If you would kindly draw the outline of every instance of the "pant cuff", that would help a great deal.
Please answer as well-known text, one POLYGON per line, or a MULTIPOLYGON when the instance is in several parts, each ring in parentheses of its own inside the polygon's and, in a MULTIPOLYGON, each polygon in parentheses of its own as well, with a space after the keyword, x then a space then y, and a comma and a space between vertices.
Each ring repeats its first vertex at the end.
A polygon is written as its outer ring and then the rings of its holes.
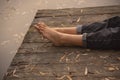
POLYGON ((82 25, 77 25, 77 30, 76 28, 77 34, 82 34, 82 25))
POLYGON ((83 33, 82 36, 83 34, 82 39, 83 47, 86 48, 87 48, 87 33, 83 33))

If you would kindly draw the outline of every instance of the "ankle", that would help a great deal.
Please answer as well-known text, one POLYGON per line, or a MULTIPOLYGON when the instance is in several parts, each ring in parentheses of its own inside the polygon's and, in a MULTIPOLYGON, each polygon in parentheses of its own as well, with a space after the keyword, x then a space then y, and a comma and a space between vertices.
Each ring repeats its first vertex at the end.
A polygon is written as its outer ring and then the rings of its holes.
POLYGON ((64 45, 66 41, 65 40, 65 35, 61 33, 59 39, 60 37, 59 43, 62 45, 64 45))
POLYGON ((63 39, 62 41, 63 37, 62 39, 62 34, 58 32, 57 31, 57 36, 56 40, 55 38, 56 42, 53 42, 55 46, 62 46, 63 44, 63 39))

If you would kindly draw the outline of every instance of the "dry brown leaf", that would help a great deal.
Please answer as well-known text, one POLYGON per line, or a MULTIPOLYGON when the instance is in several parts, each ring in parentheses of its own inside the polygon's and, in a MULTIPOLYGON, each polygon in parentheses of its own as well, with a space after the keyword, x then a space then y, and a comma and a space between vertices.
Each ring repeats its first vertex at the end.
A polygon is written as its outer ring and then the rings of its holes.
POLYGON ((85 67, 85 71, 84 74, 87 75, 88 73, 88 69, 89 68, 85 67))
POLYGON ((77 54, 76 58, 75 59, 77 60, 79 58, 80 54, 77 54))
POLYGON ((64 75, 59 78, 55 78, 59 80, 66 78, 65 77, 67 76, 65 75, 64 75))
POLYGON ((75 56, 75 60, 77 63, 80 55, 80 54, 77 54, 76 58, 75 56))
POLYGON ((109 80, 111 79, 105 78, 105 80, 109 80))
POLYGON ((71 55, 74 54, 74 52, 70 52, 72 53, 68 54, 69 57, 71 55))
POLYGON ((16 72, 16 67, 13 71, 13 76, 16 72))
POLYGON ((81 9, 81 13, 83 13, 83 9, 81 9))
POLYGON ((67 63, 68 62, 71 60, 67 58, 65 59, 67 63))
POLYGON ((67 80, 72 80, 71 76, 67 75, 65 76, 69 79, 67 80))
POLYGON ((80 22, 81 18, 79 17, 76 22, 80 22))
POLYGON ((95 70, 96 75, 97 74, 101 74, 99 71, 95 70))
POLYGON ((66 77, 68 80, 72 80, 71 76, 69 75, 63 75, 62 77, 58 78, 55 79, 62 80, 66 77))
POLYGON ((66 54, 65 54, 60 58, 59 62, 62 62, 63 60, 64 58, 65 60, 66 54))
POLYGON ((68 65, 67 68, 68 72, 70 69, 70 67, 68 65))
POLYGON ((108 67, 109 72, 110 71, 114 71, 116 69, 113 67, 108 67))
POLYGON ((13 77, 21 78, 20 77, 20 76, 14 74, 13 77))
POLYGON ((40 75, 45 76, 43 75, 48 75, 50 73, 40 72, 39 71, 40 75))
POLYGON ((100 58, 104 59, 108 57, 109 56, 100 56, 100 58))
POLYGON ((114 77, 107 77, 111 80, 116 80, 116 78, 114 77))
POLYGON ((13 77, 20 77, 14 73, 16 73, 16 68, 14 69, 12 75, 13 73, 13 77))

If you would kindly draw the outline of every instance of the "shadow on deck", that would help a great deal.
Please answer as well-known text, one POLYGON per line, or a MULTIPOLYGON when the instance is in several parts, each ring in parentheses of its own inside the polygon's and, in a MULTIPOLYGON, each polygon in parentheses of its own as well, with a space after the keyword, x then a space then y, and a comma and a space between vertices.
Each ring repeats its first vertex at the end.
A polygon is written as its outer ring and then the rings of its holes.
MULTIPOLYGON (((25 37, 23 42, 12 62, 10 67, 9 67, 7 75, 4 78, 4 80, 120 80, 120 51, 108 50, 95 50, 85 49, 78 47, 58 47, 52 46, 52 44, 47 40, 42 39, 42 36, 35 30, 33 26, 31 26, 25 37)), ((98 21, 101 21, 108 18, 116 15, 120 16, 120 6, 108 6, 110 7, 105 7, 85 8, 74 8, 68 9, 48 10, 39 10, 36 15, 32 25, 38 22, 39 21, 44 21, 48 25, 51 27, 57 26, 58 27, 62 26, 60 27, 74 26, 78 24, 87 24, 98 21)))

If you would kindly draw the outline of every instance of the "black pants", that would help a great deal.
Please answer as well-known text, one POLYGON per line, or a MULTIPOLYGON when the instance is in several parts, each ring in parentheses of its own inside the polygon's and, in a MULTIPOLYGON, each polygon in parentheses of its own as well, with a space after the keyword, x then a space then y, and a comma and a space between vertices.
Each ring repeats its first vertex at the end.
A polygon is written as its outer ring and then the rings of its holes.
POLYGON ((105 20, 101 22, 97 22, 87 25, 81 25, 83 26, 78 25, 77 30, 78 34, 83 34, 83 46, 87 48, 98 49, 120 49, 120 17, 118 16, 116 16, 105 20))

